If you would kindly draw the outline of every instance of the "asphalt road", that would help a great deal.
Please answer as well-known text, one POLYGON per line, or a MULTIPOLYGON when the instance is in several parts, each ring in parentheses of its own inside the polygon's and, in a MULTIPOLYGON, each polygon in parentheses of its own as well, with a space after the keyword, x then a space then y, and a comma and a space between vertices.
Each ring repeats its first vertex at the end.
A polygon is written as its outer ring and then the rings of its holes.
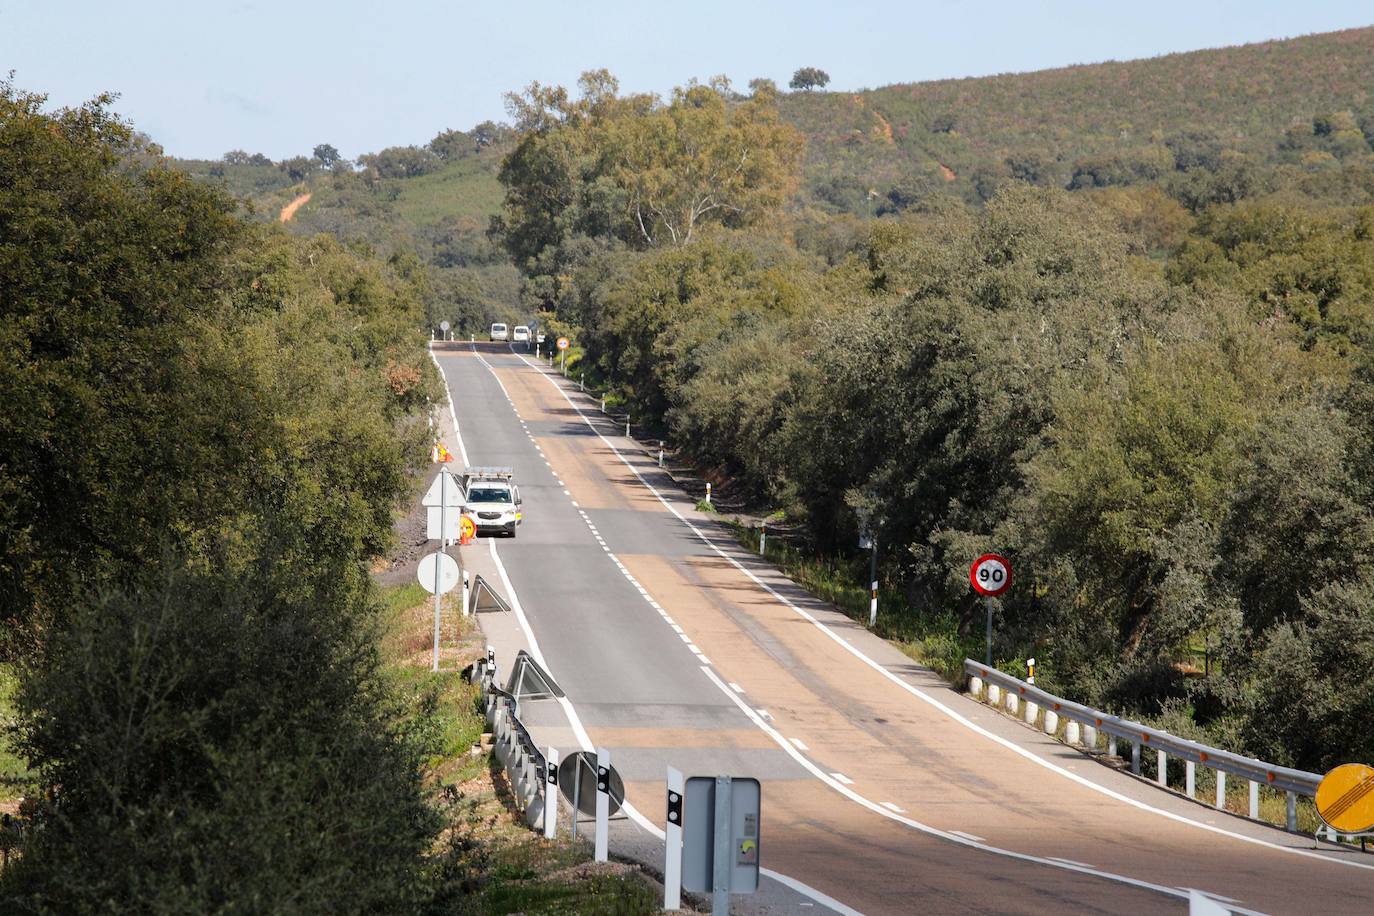
MULTIPOLYGON (((1312 842, 1208 808, 1101 765, 952 691, 943 682, 844 617, 815 602, 767 565, 741 551, 711 517, 698 513, 637 445, 600 420, 591 401, 503 344, 478 343, 435 351, 449 385, 468 463, 514 466, 526 514, 516 540, 481 540, 469 564, 514 594, 521 618, 483 620, 501 659, 534 643, 570 703, 529 703, 523 715, 538 741, 568 752, 588 743, 610 748, 634 809, 662 828, 665 767, 696 775, 753 776, 763 781, 761 861, 771 874, 758 896, 736 898, 736 912, 782 912, 945 913, 1182 912, 1187 888, 1199 888, 1234 907, 1269 913, 1374 913, 1374 856, 1310 849, 1312 842)), ((661 863, 655 827, 618 820, 612 851, 661 863)))

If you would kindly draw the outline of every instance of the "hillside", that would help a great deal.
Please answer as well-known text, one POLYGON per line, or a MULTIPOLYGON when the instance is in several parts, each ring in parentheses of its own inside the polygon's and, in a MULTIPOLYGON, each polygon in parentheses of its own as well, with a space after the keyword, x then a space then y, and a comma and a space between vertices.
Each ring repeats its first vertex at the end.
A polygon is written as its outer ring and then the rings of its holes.
POLYGON ((1374 115, 1374 27, 1132 61, 1075 66, 1030 73, 893 85, 858 93, 796 92, 782 97, 782 112, 807 136, 806 185, 861 213, 863 193, 870 187, 883 194, 904 180, 932 180, 972 197, 980 170, 992 178, 1011 174, 1016 165, 1041 172, 1038 183, 1068 185, 1084 160, 1111 155, 1136 157, 1185 132, 1201 133, 1264 164, 1300 157, 1301 138, 1282 147, 1289 128, 1312 135, 1313 117, 1350 111, 1354 124, 1336 124, 1336 130, 1358 128, 1360 116, 1374 115), (941 164, 955 174, 951 182, 941 164))

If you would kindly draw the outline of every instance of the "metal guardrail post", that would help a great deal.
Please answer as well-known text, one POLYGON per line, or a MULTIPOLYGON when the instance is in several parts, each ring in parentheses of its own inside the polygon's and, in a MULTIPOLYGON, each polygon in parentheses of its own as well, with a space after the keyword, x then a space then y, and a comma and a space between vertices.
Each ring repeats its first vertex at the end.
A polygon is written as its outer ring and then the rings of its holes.
POLYGON ((1193 761, 1185 761, 1185 789, 1186 793, 1189 798, 1195 798, 1196 792, 1196 778, 1195 765, 1193 761))
POLYGON ((1249 817, 1255 819, 1259 819, 1259 783, 1253 780, 1249 780, 1249 817))
POLYGON ((1117 756, 1117 739, 1115 735, 1109 735, 1108 740, 1108 748, 1107 752, 1108 756, 1115 757, 1117 756))
POLYGON ((1296 794, 1289 790, 1286 794, 1286 829, 1290 832, 1297 832, 1297 823, 1296 794))
POLYGON ((1216 784, 1215 807, 1225 810, 1226 804, 1226 778, 1227 774, 1221 770, 1215 770, 1216 784))
POLYGON ((1157 782, 1162 787, 1168 788, 1167 773, 1167 753, 1163 750, 1157 750, 1157 782))
POLYGON ((1139 742, 1131 742, 1132 746, 1131 759, 1131 769, 1133 774, 1138 776, 1141 775, 1141 746, 1139 742))

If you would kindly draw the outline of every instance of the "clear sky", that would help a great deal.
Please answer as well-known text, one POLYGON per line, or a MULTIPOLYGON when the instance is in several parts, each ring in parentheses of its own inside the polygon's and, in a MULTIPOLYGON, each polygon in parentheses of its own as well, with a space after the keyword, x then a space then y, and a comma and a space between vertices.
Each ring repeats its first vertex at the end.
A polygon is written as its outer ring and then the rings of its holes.
POLYGON ((47 93, 54 105, 74 105, 106 89, 122 94, 116 109, 176 156, 215 158, 236 147, 282 159, 330 142, 348 157, 394 145, 423 143, 445 127, 465 129, 484 119, 504 119, 503 93, 535 81, 571 86, 582 70, 606 66, 626 90, 665 92, 691 78, 725 74, 742 87, 753 77, 769 77, 784 86, 797 66, 818 66, 832 75, 831 89, 850 90, 893 83, 1026 70, 1106 60, 1119 60, 1374 24, 1371 0, 1205 0, 1152 2, 1017 0, 990 2, 818 2, 583 0, 472 3, 467 0, 217 0, 0 0, 0 74, 13 69, 17 87, 47 93))

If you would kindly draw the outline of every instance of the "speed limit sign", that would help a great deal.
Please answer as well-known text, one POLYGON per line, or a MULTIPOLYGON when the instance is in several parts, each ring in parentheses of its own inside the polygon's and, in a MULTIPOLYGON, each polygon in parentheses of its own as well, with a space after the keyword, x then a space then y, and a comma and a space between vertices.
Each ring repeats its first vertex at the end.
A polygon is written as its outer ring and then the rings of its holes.
POLYGON ((560 350, 565 350, 569 348, 571 342, 565 337, 559 337, 556 342, 557 348, 560 350))
POLYGON ((996 554, 985 554, 973 562, 970 571, 970 580, 975 591, 982 595, 992 597, 1005 593, 1011 582, 1012 572, 1008 559, 996 554))

